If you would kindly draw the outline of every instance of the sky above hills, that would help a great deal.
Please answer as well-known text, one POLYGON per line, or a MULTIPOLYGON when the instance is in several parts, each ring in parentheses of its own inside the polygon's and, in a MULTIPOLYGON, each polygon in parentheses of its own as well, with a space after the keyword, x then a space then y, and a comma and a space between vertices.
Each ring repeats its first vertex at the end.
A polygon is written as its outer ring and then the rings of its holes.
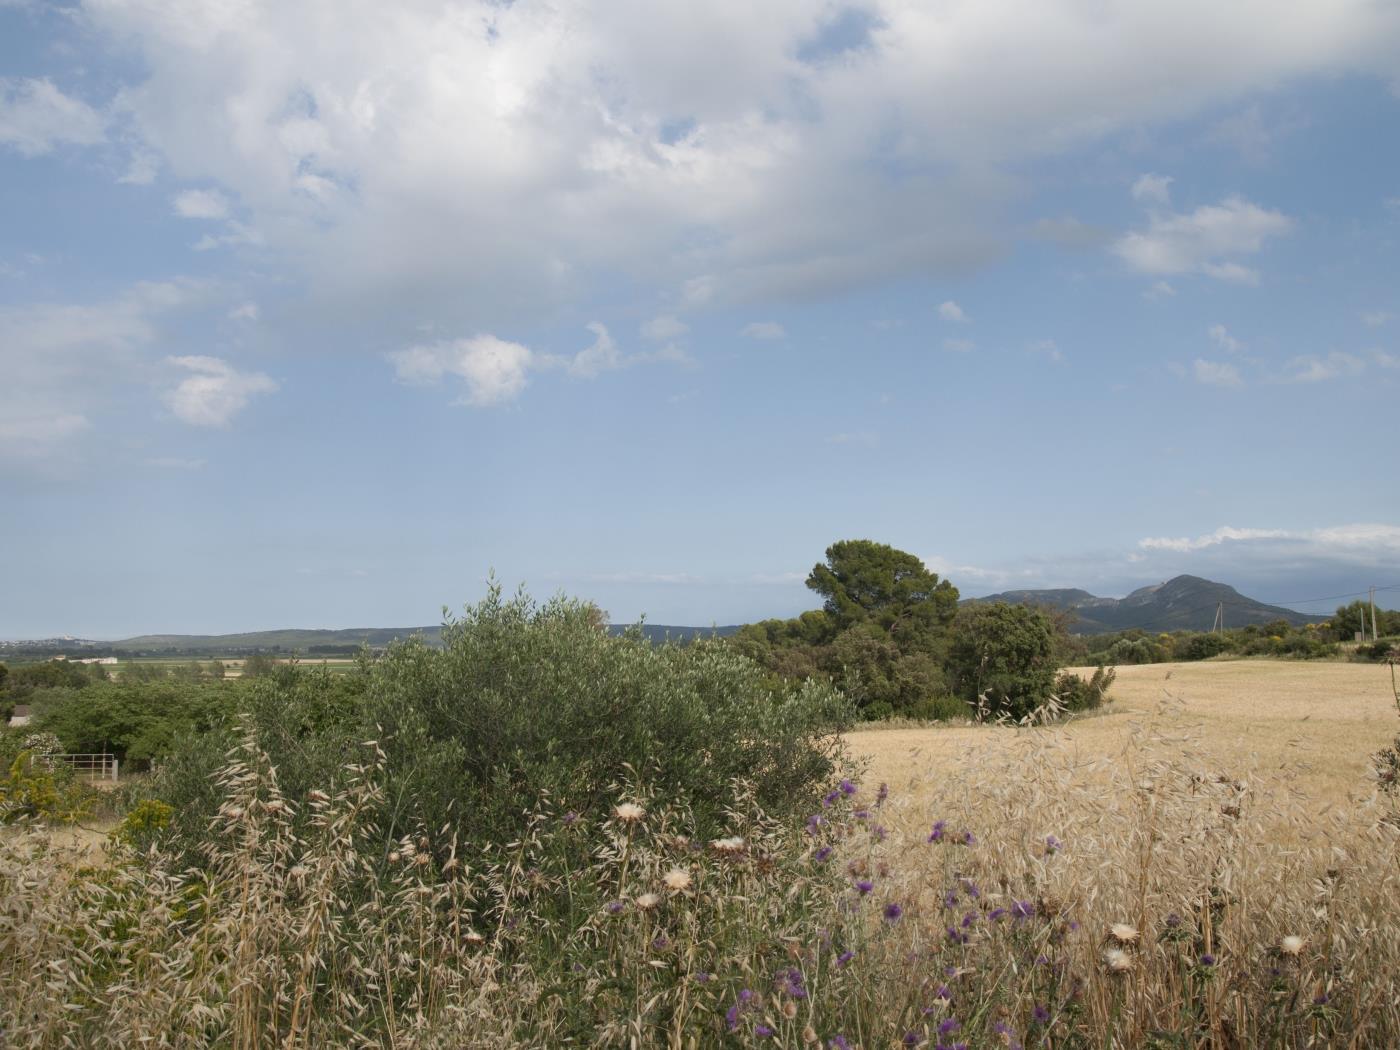
POLYGON ((1317 612, 1370 585, 1400 585, 1400 491, 1395 484, 1400 392, 1400 7, 1370 2, 978 3, 487 3, 229 0, 0 0, 0 637, 422 623, 481 594, 485 577, 593 598, 618 620, 729 624, 811 607, 802 579, 832 540, 867 536, 916 553, 968 593, 1070 585, 1110 596, 1184 572, 1224 581, 1261 600, 1317 612))

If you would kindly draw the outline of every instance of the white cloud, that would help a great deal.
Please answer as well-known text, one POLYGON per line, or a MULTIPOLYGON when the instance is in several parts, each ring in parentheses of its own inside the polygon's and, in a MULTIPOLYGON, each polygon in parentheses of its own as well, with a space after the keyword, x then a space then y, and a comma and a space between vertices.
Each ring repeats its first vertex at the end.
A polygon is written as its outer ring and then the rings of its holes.
POLYGON ((1244 344, 1230 334, 1223 324, 1215 324, 1208 329, 1208 335, 1218 346, 1226 352, 1232 354, 1238 353, 1244 348, 1244 344))
POLYGON ((1239 528, 1224 526, 1208 534, 1192 538, 1187 537, 1177 538, 1162 537, 1141 539, 1137 545, 1143 550, 1167 550, 1179 552, 1189 552, 1201 550, 1230 542, 1253 540, 1286 538, 1290 535, 1286 530, 1239 528))
POLYGON ((388 355, 395 366, 398 379, 403 382, 418 384, 439 382, 445 375, 455 375, 467 383, 466 403, 482 407, 515 400, 527 384, 527 375, 536 357, 526 346, 500 339, 493 335, 483 334, 474 337, 414 347, 388 355))
MULTIPOLYGON (((142 380, 151 347, 161 339, 163 322, 169 315, 195 304, 207 294, 207 288, 194 281, 140 282, 112 299, 91 303, 34 303, 0 308, 0 432, 24 442, 26 461, 57 453, 94 427, 93 422, 107 405, 127 395, 126 385, 142 380)), ((16 448, 0 448, 0 460, 7 457, 16 448)))
POLYGON ((1057 363, 1062 363, 1064 359, 1063 353, 1053 339, 1041 339, 1029 344, 1028 349, 1032 354, 1042 355, 1052 362, 1057 363))
POLYGON ((1293 220, 1279 212, 1266 209, 1238 197, 1230 197, 1217 205, 1203 206, 1190 213, 1152 214, 1147 230, 1127 233, 1114 246, 1114 250, 1129 266, 1143 273, 1166 276, 1193 273, 1203 273, 1221 280, 1243 283, 1257 283, 1257 273, 1228 257, 1258 253, 1269 238, 1286 234, 1293 228, 1293 220))
POLYGON ((1366 326, 1374 328, 1383 326, 1393 319, 1393 314, 1387 311, 1372 311, 1361 314, 1361 319, 1366 326))
POLYGON ((1371 353, 1372 360, 1380 367, 1386 369, 1395 369, 1400 368, 1400 356, 1392 354, 1379 350, 1373 350, 1371 353))
POLYGON ((566 366, 571 375, 583 378, 593 378, 605 371, 615 370, 623 364, 623 358, 606 327, 599 323, 595 322, 586 326, 595 336, 594 342, 567 362, 566 366))
POLYGON ((60 144, 89 145, 98 143, 104 139, 104 122, 101 116, 84 102, 66 95, 47 79, 0 79, 0 144, 9 146, 28 158, 50 153, 60 144))
POLYGON ((1233 364, 1196 359, 1193 365, 1192 373, 1196 381, 1202 384, 1224 387, 1237 387, 1243 384, 1239 371, 1233 364))
MULTIPOLYGON (((1029 163, 1136 129, 1181 119, 1302 77, 1348 73, 1393 75, 1400 30, 1392 10, 1366 0, 1284 5, 1259 0, 1103 7, 1072 0, 998 0, 947 7, 871 0, 859 46, 836 61, 804 52, 832 18, 833 7, 799 0, 693 5, 411 0, 345 19, 341 1, 187 0, 178 19, 154 0, 87 0, 86 23, 100 40, 130 48, 141 78, 120 92, 133 131, 181 181, 216 182, 248 212, 248 222, 332 304, 372 289, 410 314, 490 327, 530 315, 547 302, 581 299, 599 274, 619 274, 676 296, 678 305, 762 302, 900 277, 961 274, 1003 251, 1008 211, 1023 198, 1029 163)), ((1229 257, 1207 256, 1198 265, 1226 266, 1229 257)))
POLYGON ((228 217, 230 210, 229 202, 225 195, 216 190, 191 189, 180 193, 174 198, 173 207, 175 214, 184 218, 204 220, 221 220, 228 217))
POLYGON ((232 308, 228 313, 228 318, 232 320, 255 322, 260 319, 260 308, 256 302, 249 301, 232 308))
POLYGON ((1175 288, 1168 282, 1164 280, 1157 280, 1145 294, 1147 298, 1157 300, 1174 297, 1177 293, 1175 288))
POLYGON ((742 329, 741 334, 746 337, 761 340, 778 340, 786 337, 786 331, 781 324, 771 321, 756 321, 748 324, 742 329))
POLYGON ((1293 382, 1318 382, 1346 376, 1355 376, 1361 374, 1366 368, 1365 361, 1355 355, 1338 351, 1333 351, 1323 356, 1311 355, 1304 355, 1293 358, 1288 364, 1288 372, 1284 378, 1293 382))
POLYGON ((1131 194, 1134 199, 1145 203, 1166 206, 1170 201, 1170 186, 1174 179, 1169 176, 1164 176, 1151 173, 1145 173, 1138 178, 1131 187, 1131 194))
POLYGON ((643 324, 641 328, 641 334, 647 339, 664 342, 678 338, 689 331, 689 326, 672 315, 660 315, 643 324))
POLYGON ((959 338, 948 338, 943 340, 942 346, 945 351, 956 353, 968 353, 975 349, 975 344, 972 340, 959 338))
POLYGON ((225 427, 244 409, 253 395, 275 392, 279 385, 269 376, 257 372, 241 373, 220 358, 200 355, 166 357, 166 363, 190 373, 164 394, 166 403, 176 417, 188 424, 199 426, 225 427))
POLYGON ((959 305, 954 301, 949 300, 942 303, 938 309, 939 315, 942 320, 953 322, 967 323, 970 319, 959 305))

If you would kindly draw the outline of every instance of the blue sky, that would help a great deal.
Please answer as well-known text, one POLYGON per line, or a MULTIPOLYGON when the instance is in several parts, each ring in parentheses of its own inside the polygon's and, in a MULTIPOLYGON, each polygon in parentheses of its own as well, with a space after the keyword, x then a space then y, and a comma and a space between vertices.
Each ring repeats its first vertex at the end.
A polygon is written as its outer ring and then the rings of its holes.
POLYGON ((791 614, 815 604, 800 581, 834 539, 868 536, 916 553, 970 595, 1017 587, 1079 586, 1110 596, 1187 571, 1228 582, 1263 600, 1293 601, 1400 583, 1400 496, 1395 465, 1400 387, 1400 8, 1372 3, 895 3, 407 3, 0 0, 0 637, 421 624, 480 596, 489 571, 542 597, 560 590, 595 600, 616 619, 705 625, 791 614))

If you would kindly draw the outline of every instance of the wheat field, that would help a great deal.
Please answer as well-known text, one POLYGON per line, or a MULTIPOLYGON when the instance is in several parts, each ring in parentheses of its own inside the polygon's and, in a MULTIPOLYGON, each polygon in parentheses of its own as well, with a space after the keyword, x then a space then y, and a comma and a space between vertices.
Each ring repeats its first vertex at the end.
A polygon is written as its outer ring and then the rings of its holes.
POLYGON ((869 763, 869 778, 916 789, 933 771, 970 770, 994 753, 1027 746, 1032 738, 1040 745, 1053 745, 1091 777, 1104 760, 1126 757, 1132 747, 1150 737, 1162 747, 1174 743, 1195 762, 1236 779, 1249 777, 1287 788, 1320 811, 1374 793, 1368 775, 1371 755, 1400 729, 1387 665, 1265 660, 1140 665, 1119 668, 1110 703, 1100 712, 1052 727, 1024 730, 993 726, 926 727, 858 730, 847 735, 852 752, 869 763))

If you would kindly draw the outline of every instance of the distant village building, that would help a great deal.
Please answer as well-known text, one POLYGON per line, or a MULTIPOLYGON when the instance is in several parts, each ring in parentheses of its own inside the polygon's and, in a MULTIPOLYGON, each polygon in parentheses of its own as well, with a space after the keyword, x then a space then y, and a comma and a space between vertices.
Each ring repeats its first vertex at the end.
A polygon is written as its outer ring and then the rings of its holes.
POLYGON ((29 724, 31 720, 31 708, 27 705, 16 705, 13 710, 8 722, 9 727, 14 728, 25 726, 29 724))

